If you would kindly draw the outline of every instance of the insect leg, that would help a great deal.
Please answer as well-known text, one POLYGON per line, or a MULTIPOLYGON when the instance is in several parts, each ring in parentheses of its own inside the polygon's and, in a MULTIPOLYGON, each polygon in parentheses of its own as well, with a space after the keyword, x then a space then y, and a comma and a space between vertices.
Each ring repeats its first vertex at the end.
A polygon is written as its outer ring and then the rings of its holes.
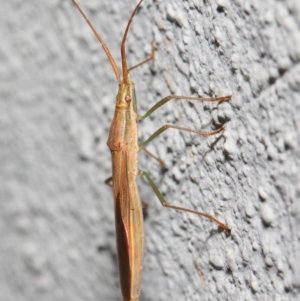
POLYGON ((139 145, 139 149, 140 151, 144 149, 148 144, 158 136, 165 131, 170 128, 178 129, 178 130, 190 132, 195 133, 202 136, 206 137, 218 134, 224 131, 225 130, 225 126, 223 126, 218 129, 214 131, 207 132, 194 130, 192 129, 187 128, 169 124, 166 124, 160 128, 155 132, 145 141, 139 145))
POLYGON ((193 100, 200 101, 220 102, 226 101, 230 101, 231 99, 231 95, 218 97, 213 98, 195 97, 184 96, 174 95, 170 95, 164 98, 159 101, 152 107, 142 116, 138 116, 138 121, 144 120, 146 118, 150 115, 156 110, 160 107, 165 104, 171 100, 176 100, 174 99, 180 100, 195 101, 193 100))
POLYGON ((165 166, 165 165, 164 161, 159 158, 156 156, 151 152, 147 149, 145 148, 140 148, 139 151, 142 150, 146 152, 147 154, 148 155, 156 160, 161 166, 165 166))
POLYGON ((141 176, 145 176, 156 195, 163 206, 169 208, 177 210, 182 211, 193 213, 207 218, 216 223, 222 228, 223 228, 227 235, 230 235, 230 230, 227 226, 227 225, 222 222, 215 217, 209 214, 190 209, 182 207, 180 207, 168 204, 159 190, 147 172, 140 170, 139 171, 139 175, 141 176))
POLYGON ((151 55, 148 58, 141 62, 133 66, 128 69, 128 72, 144 64, 149 62, 150 61, 154 59, 155 56, 155 52, 154 43, 153 41, 151 45, 152 45, 151 55))

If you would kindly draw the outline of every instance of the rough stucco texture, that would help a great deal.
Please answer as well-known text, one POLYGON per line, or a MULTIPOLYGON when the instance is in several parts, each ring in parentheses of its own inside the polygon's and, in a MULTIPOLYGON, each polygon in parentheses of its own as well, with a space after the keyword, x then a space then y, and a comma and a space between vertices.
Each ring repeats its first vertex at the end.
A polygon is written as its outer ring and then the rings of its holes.
MULTIPOLYGON (((154 61, 131 72, 137 88, 139 112, 144 112, 159 99, 170 94, 211 96, 233 94, 232 102, 220 104, 174 101, 162 107, 140 125, 140 141, 144 140, 162 124, 171 123, 206 131, 214 129, 226 123, 225 134, 208 138, 170 130, 156 139, 149 149, 165 161, 167 168, 163 172, 156 162, 144 154, 140 156, 140 166, 149 172, 169 202, 213 214, 228 224, 232 231, 230 238, 209 221, 194 215, 163 209, 148 184, 139 178, 141 197, 149 203, 148 217, 145 222, 146 242, 141 301, 194 300, 300 300, 300 294, 300 40, 300 1, 221 0, 215 1, 194 0, 154 1, 146 0, 133 22, 127 44, 129 66, 137 63, 150 54, 152 40, 157 50, 154 61)), ((110 156, 106 143, 109 126, 112 118, 117 85, 113 72, 100 46, 82 18, 69 0, 39 1, 1 0, 0 11, 0 234, 0 301, 7 301, 83 301, 121 301, 118 285, 112 193, 103 181, 111 175, 110 156)), ((126 23, 136 3, 132 0, 121 1, 87 0, 80 3, 120 63, 119 46, 126 23)))

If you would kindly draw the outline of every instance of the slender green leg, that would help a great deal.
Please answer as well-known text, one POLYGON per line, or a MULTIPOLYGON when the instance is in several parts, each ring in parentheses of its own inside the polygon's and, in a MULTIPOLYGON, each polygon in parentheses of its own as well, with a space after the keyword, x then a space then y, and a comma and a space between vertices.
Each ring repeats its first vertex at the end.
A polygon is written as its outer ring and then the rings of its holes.
POLYGON ((165 163, 159 158, 153 154, 148 150, 145 147, 153 140, 158 136, 165 131, 170 128, 172 128, 184 131, 192 132, 206 137, 210 136, 215 135, 225 130, 225 127, 223 126, 221 127, 217 130, 208 132, 198 131, 187 128, 182 127, 174 125, 166 124, 160 128, 154 133, 144 142, 139 145, 139 151, 143 150, 150 156, 157 160, 161 166, 165 166, 165 163))
MULTIPOLYGON (((224 131, 225 127, 224 126, 215 131, 207 132, 199 131, 174 125, 166 124, 160 128, 153 134, 144 142, 140 146, 139 151, 144 150, 147 154, 155 159, 163 166, 165 165, 163 161, 151 153, 147 150, 145 148, 148 144, 158 136, 165 131, 170 128, 178 129, 179 130, 186 131, 198 134, 206 137, 214 135, 224 131)), ((207 101, 216 102, 229 101, 232 95, 213 98, 204 98, 184 96, 175 95, 171 95, 164 98, 158 102, 151 108, 147 111, 145 115, 142 116, 138 116, 137 120, 140 121, 144 119, 153 113, 153 112, 166 103, 171 100, 178 99, 187 100, 191 101, 192 100, 207 101)), ((145 62, 151 59, 149 58, 145 62)))
POLYGON ((164 98, 159 101, 152 107, 142 116, 138 116, 137 120, 139 121, 143 120, 153 113, 157 109, 171 100, 178 99, 191 101, 196 100, 201 101, 220 102, 227 101, 231 100, 231 95, 218 97, 214 98, 194 97, 186 96, 172 95, 170 95, 164 98))
POLYGON ((223 126, 218 129, 214 131, 207 132, 194 130, 192 129, 187 128, 174 125, 166 124, 160 128, 155 132, 145 141, 139 145, 139 149, 140 151, 144 149, 148 144, 158 136, 165 131, 170 128, 172 128, 184 131, 195 133, 202 136, 206 137, 210 136, 215 135, 224 131, 225 130, 225 126, 223 126))
POLYGON ((223 228, 226 233, 226 235, 230 235, 230 231, 232 231, 226 225, 213 216, 212 215, 201 212, 186 208, 176 206, 168 204, 147 172, 140 170, 139 171, 139 175, 141 176, 145 176, 152 188, 162 205, 162 206, 173 209, 192 213, 205 217, 216 223, 222 228, 223 228))

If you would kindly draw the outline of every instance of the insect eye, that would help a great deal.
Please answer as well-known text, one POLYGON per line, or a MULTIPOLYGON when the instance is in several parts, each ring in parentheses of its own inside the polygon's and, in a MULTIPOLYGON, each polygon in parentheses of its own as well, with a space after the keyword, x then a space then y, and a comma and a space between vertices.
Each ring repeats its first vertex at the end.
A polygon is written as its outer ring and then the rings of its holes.
POLYGON ((131 97, 128 93, 125 97, 125 101, 128 103, 132 102, 131 101, 131 97))

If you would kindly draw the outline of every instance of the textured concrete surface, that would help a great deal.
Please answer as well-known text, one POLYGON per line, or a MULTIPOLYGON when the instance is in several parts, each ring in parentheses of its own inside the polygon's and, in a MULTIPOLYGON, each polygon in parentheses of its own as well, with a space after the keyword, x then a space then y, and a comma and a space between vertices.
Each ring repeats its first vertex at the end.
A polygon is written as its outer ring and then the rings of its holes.
MULTIPOLYGON (((148 217, 145 223, 146 249, 141 301, 226 300, 300 300, 300 136, 300 1, 221 0, 215 1, 194 0, 154 1, 146 0, 135 19, 129 35, 127 46, 130 65, 140 61, 150 53, 152 39, 157 49, 155 61, 132 72, 137 88, 139 111, 144 112, 159 99, 171 93, 208 96, 233 94, 232 102, 218 105, 175 101, 160 109, 140 126, 140 139, 144 140, 157 128, 167 122, 198 129, 211 130, 226 122, 226 131, 222 136, 206 138, 170 130, 157 139, 149 148, 166 162, 168 169, 163 173, 158 165, 144 154, 140 155, 140 167, 149 171, 169 202, 214 214, 227 223, 233 231, 229 238, 211 222, 193 215, 162 209, 150 187, 143 180, 139 180, 142 198, 149 203, 148 217)), ((0 7, 0 185, 0 301, 84 301, 120 301, 116 261, 112 191, 102 182, 111 175, 110 156, 106 142, 113 111, 117 84, 104 53, 82 18, 69 0, 40 1, 2 0, 0 7)), ((119 46, 126 23, 136 3, 132 0, 121 1, 87 0, 80 3, 119 62, 119 46)))

